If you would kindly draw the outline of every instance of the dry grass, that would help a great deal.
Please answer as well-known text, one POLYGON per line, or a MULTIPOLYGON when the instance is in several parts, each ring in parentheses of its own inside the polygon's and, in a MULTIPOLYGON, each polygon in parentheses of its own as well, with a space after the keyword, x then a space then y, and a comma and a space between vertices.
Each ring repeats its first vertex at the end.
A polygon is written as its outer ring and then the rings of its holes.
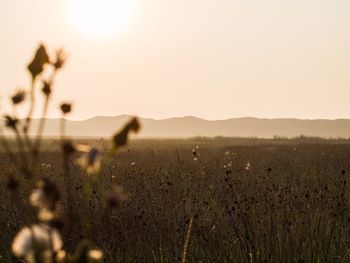
MULTIPOLYGON (((152 141, 134 142, 136 146, 114 156, 102 168, 98 184, 92 183, 91 193, 88 198, 89 231, 83 227, 82 208, 83 183, 87 175, 70 163, 69 178, 63 177, 61 154, 51 150, 41 155, 40 163, 49 165, 39 167, 37 177, 48 176, 62 188, 70 183, 74 190, 71 202, 73 206, 71 217, 74 222, 66 236, 70 238, 66 245, 68 250, 74 249, 81 239, 87 238, 104 251, 106 260, 116 262, 180 262, 191 216, 193 216, 192 230, 187 246, 187 262, 346 262, 350 260, 348 249, 350 245, 349 230, 349 165, 350 147, 345 143, 320 142, 312 143, 293 141, 280 142, 266 141, 231 146, 228 139, 224 145, 218 140, 163 141, 156 144, 152 141), (122 185, 128 197, 127 201, 114 211, 105 205, 107 194, 115 184, 122 185), (198 144, 199 159, 195 162, 192 148, 198 144), (246 169, 248 161, 252 165, 246 169)), ((0 198, 1 255, 5 262, 10 259, 10 245, 17 231, 35 216, 25 203, 31 190, 21 178, 18 192, 4 191, 0 198)), ((1 155, 0 172, 5 175, 11 170, 7 156, 1 155)), ((64 214, 66 201, 65 196, 57 209, 64 214)), ((6 180, 1 180, 1 189, 5 189, 6 180)))

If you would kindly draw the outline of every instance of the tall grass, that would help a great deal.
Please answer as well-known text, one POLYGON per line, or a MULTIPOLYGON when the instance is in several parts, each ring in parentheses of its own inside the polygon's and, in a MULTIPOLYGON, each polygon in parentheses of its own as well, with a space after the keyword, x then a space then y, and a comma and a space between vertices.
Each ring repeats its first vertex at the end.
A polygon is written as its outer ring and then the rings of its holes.
MULTIPOLYGON (((184 245, 186 249, 186 262, 300 262, 349 262, 349 191, 348 178, 350 149, 344 144, 290 144, 223 147, 220 143, 199 144, 200 162, 194 160, 192 149, 195 144, 178 147, 172 143, 161 143, 157 146, 144 140, 141 144, 121 152, 101 168, 99 183, 95 185, 87 201, 88 214, 94 227, 90 233, 84 231, 82 197, 84 193, 83 184, 87 174, 71 163, 70 168, 73 192, 71 200, 75 223, 70 232, 70 246, 65 247, 69 251, 90 234, 90 241, 104 251, 106 262, 171 262, 183 260, 184 245), (115 184, 121 185, 128 199, 111 211, 105 201, 115 184), (192 226, 188 240, 189 225, 193 215, 192 226), (247 162, 251 163, 250 170, 245 169, 247 162)), ((25 212, 8 201, 13 193, 7 192, 0 204, 2 213, 1 222, 4 230, 0 238, 4 248, 2 255, 6 255, 13 237, 20 226, 25 212)), ((40 163, 50 164, 50 167, 39 167, 38 176, 47 175, 60 187, 65 185, 59 160, 60 152, 50 151, 42 155, 40 163)), ((61 202, 56 210, 64 213, 67 202, 61 202)), ((30 193, 30 186, 24 185, 23 199, 30 193)), ((4 157, 0 167, 7 167, 8 163, 4 157)))

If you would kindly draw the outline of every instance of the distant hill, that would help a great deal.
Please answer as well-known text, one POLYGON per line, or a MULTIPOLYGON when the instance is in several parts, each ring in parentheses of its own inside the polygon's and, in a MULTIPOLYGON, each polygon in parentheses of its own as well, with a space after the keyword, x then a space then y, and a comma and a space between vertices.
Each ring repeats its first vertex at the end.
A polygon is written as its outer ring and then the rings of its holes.
MULTIPOLYGON (((264 119, 248 117, 244 118, 235 118, 224 120, 210 121, 190 116, 185 117, 173 118, 158 120, 146 118, 140 118, 142 128, 138 137, 168 138, 177 137, 193 137, 198 136, 213 137, 217 136, 232 137, 252 137, 271 138, 275 136, 286 137, 296 137, 302 135, 329 138, 350 138, 350 119, 327 120, 323 119, 313 120, 289 119, 264 119)), ((67 120, 66 126, 67 132, 70 136, 79 137, 103 137, 110 136, 127 122, 130 116, 126 115, 112 117, 95 117, 90 119, 79 121, 73 121, 67 120)), ((59 136, 59 119, 48 119, 46 125, 45 136, 59 136)), ((33 120, 33 129, 31 129, 31 135, 35 130, 39 120, 33 120)))

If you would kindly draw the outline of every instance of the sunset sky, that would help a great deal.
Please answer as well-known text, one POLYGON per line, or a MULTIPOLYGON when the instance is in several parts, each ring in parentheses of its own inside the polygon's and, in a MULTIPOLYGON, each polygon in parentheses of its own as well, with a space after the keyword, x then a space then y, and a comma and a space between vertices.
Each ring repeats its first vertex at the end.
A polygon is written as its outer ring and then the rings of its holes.
POLYGON ((350 118, 350 0, 84 0, 0 0, 0 78, 1 114, 8 109, 7 97, 18 87, 29 88, 29 76, 25 69, 39 43, 43 41, 51 51, 63 46, 69 58, 65 68, 57 77, 49 117, 58 117, 57 105, 62 101, 74 101, 74 110, 70 119, 82 119, 102 115, 135 114, 139 116, 159 119, 177 116, 192 115, 208 119, 221 119, 250 116, 272 118, 286 117, 305 118, 350 118), (119 2, 103 9, 103 2, 108 4, 119 2))

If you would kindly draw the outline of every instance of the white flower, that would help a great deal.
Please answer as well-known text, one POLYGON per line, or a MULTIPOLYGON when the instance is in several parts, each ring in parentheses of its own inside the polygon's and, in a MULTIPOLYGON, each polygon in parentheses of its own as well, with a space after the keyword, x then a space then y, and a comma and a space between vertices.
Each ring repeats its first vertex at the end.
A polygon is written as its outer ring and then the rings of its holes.
POLYGON ((90 250, 88 254, 90 259, 93 260, 97 261, 101 260, 103 256, 103 252, 99 250, 93 249, 94 250, 90 250))
POLYGON ((43 168, 51 168, 51 165, 49 164, 43 163, 41 164, 43 168))
POLYGON ((29 262, 34 262, 37 255, 42 258, 44 262, 51 262, 51 258, 53 253, 59 251, 62 247, 62 242, 60 234, 54 229, 46 225, 40 224, 36 224, 29 227, 22 228, 15 238, 12 245, 12 250, 15 256, 19 257, 23 257, 29 262))

